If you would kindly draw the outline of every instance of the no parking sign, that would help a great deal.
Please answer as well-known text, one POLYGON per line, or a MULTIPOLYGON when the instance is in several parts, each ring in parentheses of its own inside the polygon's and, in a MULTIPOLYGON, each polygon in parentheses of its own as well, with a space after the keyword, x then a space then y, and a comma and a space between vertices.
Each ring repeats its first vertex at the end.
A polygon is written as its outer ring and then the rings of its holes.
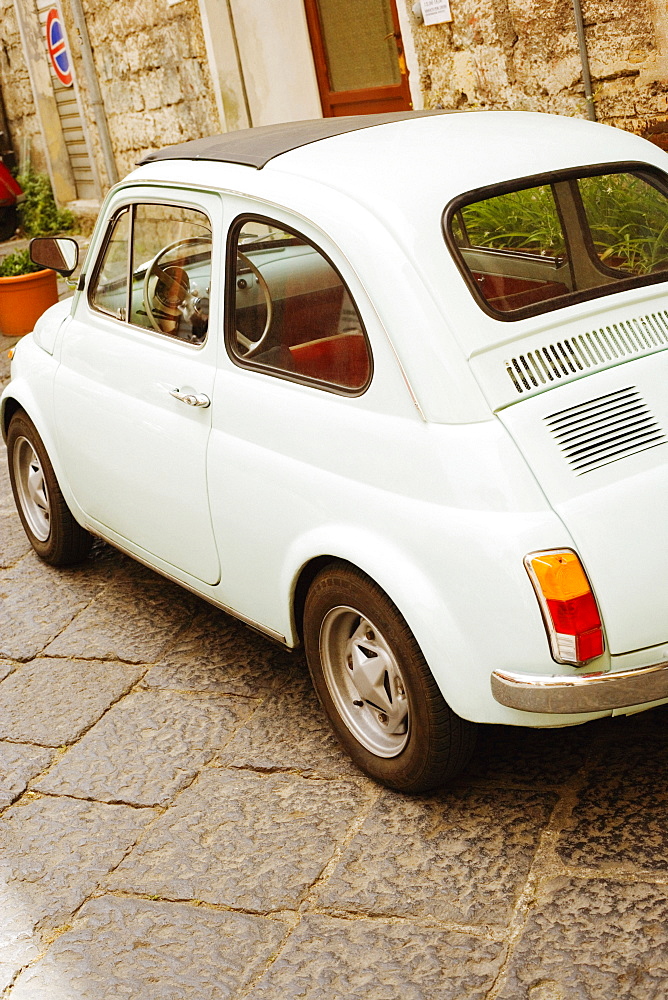
POLYGON ((46 23, 46 36, 48 52, 52 67, 61 83, 67 87, 71 86, 73 81, 70 60, 66 45, 64 33, 58 10, 54 7, 48 11, 46 23))

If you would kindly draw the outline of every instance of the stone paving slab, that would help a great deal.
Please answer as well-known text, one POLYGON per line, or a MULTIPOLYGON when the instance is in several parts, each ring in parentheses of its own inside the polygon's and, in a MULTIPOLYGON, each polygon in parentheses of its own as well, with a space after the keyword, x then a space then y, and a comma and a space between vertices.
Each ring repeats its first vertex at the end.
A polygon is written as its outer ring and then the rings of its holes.
MULTIPOLYGON (((11 488, 9 471, 7 457, 7 449, 3 439, 0 436, 0 508, 5 509, 15 509, 11 488)), ((0 348, 0 358, 3 356, 0 348)))
POLYGON ((13 891, 3 884, 2 876, 0 872, 0 906, 2 910, 2 919, 0 923, 0 991, 4 991, 12 982, 18 972, 29 963, 38 958, 41 948, 41 943, 34 931, 35 919, 31 912, 30 905, 21 891, 13 891))
POLYGON ((12 506, 0 507, 0 569, 5 569, 13 566, 16 562, 30 551, 31 547, 18 515, 14 508, 12 500, 12 506))
POLYGON ((521 939, 514 949, 504 982, 496 1000, 598 1000, 603 997, 618 1000, 664 1000, 668 990, 668 887, 640 881, 593 880, 560 878, 546 885, 532 909, 521 939))
POLYGON ((0 683, 0 739, 57 747, 75 740, 86 730, 123 694, 129 691, 142 675, 141 669, 122 664, 42 658, 21 665, 0 683))
POLYGON ((61 798, 28 798, 4 811, 0 819, 0 915, 0 981, 5 986, 26 961, 35 957, 35 951, 40 945, 38 932, 62 925, 96 888, 101 878, 117 864, 155 814, 151 811, 61 798))
POLYGON ((584 787, 578 792, 578 800, 559 840, 558 853, 568 866, 584 866, 604 871, 612 869, 668 871, 668 747, 665 741, 651 738, 635 745, 617 742, 607 746, 598 764, 589 769, 584 787))
POLYGON ((36 790, 103 801, 122 802, 138 805, 167 805, 178 791, 190 782, 218 749, 225 744, 234 728, 253 711, 256 703, 249 699, 201 695, 184 697, 173 692, 155 691, 134 691, 111 709, 76 745, 66 753, 49 773, 33 786, 36 790))
POLYGON ((128 580, 125 576, 110 583, 88 607, 51 643, 46 652, 50 655, 121 660, 134 663, 154 663, 193 616, 194 609, 199 603, 196 598, 167 580, 154 576, 152 580, 128 580))
POLYGON ((239 729, 216 763, 232 767, 250 767, 260 770, 298 770, 303 776, 359 777, 360 773, 334 736, 316 696, 305 663, 303 670, 293 675, 277 691, 266 696, 249 721, 239 729))
POLYGON ((316 906, 332 911, 384 916, 402 916, 420 920, 450 921, 468 925, 507 926, 532 862, 541 836, 557 797, 542 792, 471 789, 463 788, 429 798, 409 798, 384 790, 358 833, 345 850, 336 868, 317 890, 316 906))
POLYGON ((499 971, 505 950, 501 942, 474 938, 462 933, 365 919, 352 921, 309 914, 303 918, 284 950, 266 974, 248 994, 245 1000, 394 1000, 484 1000, 499 971))
POLYGON ((180 900, 193 899, 256 912, 266 912, 296 907, 326 865, 366 798, 363 790, 353 782, 306 780, 294 775, 267 775, 211 769, 202 773, 192 786, 185 790, 108 880, 110 888, 180 900))
POLYGON ((0 742, 0 809, 4 808, 11 803, 26 789, 28 782, 48 766, 53 756, 51 751, 38 747, 4 742, 0 742))
POLYGON ((21 660, 31 660, 70 623, 75 616, 87 606, 105 583, 106 569, 87 561, 76 569, 58 570, 43 563, 32 551, 9 569, 0 570, 0 656, 21 660))
POLYGON ((281 686, 295 667, 295 657, 264 637, 252 632, 248 627, 213 607, 203 607, 187 630, 179 637, 166 654, 146 675, 145 684, 156 687, 247 695, 256 695, 259 691, 281 686))
POLYGON ((84 904, 72 928, 59 938, 40 961, 20 975, 12 991, 12 1000, 120 1000, 125 997, 146 1000, 222 1000, 239 996, 241 990, 262 968, 289 929, 280 920, 214 910, 197 906, 106 896, 84 904))
POLYGON ((13 565, 30 551, 30 545, 19 518, 15 511, 11 509, 4 510, 0 509, 0 568, 7 568, 13 565))

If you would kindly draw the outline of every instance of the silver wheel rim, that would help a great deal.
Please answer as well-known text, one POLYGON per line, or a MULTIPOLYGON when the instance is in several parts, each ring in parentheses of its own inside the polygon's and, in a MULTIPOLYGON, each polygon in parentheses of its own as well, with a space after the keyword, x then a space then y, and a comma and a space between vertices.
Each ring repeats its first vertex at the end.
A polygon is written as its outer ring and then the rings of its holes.
POLYGON ((323 620, 320 633, 320 655, 324 678, 336 709, 347 727, 360 744, 376 756, 390 759, 401 753, 408 741, 410 729, 409 709, 405 682, 396 658, 390 646, 372 621, 350 606, 337 606, 329 611, 323 620))
POLYGON ((42 543, 48 539, 51 527, 50 503, 42 466, 39 458, 32 444, 27 438, 21 436, 16 439, 13 452, 14 476, 20 506, 31 532, 42 543))

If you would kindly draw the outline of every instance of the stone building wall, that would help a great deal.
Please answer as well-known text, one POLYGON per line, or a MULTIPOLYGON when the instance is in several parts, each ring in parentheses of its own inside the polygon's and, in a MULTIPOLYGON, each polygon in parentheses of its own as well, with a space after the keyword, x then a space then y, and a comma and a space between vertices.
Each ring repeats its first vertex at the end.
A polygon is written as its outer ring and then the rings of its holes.
MULTIPOLYGON (((453 23, 419 27, 411 13, 414 0, 396 0, 406 9, 419 65, 420 82, 426 107, 530 109, 582 116, 586 115, 572 0, 451 0, 453 23)), ((127 173, 148 150, 221 130, 200 16, 200 0, 82 0, 119 177, 127 173)), ((582 0, 598 120, 648 135, 668 149, 668 0, 582 0)), ((27 139, 35 168, 45 170, 45 155, 16 17, 15 2, 25 11, 34 11, 34 0, 0 0, 0 81, 13 142, 18 154, 27 139)), ((70 0, 60 0, 96 171, 103 192, 108 184, 70 0)))
POLYGON ((41 172, 46 172, 47 164, 38 118, 35 109, 29 76, 21 41, 20 33, 12 0, 0 0, 0 81, 7 120, 15 153, 18 161, 24 149, 29 155, 34 168, 41 172))
MULTIPOLYGON (((219 131, 221 127, 213 93, 197 0, 181 0, 170 5, 164 0, 84 0, 84 12, 118 170, 121 177, 134 167, 144 153, 167 145, 219 131)), ((77 37, 68 0, 62 0, 62 8, 87 118, 92 122, 92 111, 86 89, 80 49, 74 42, 77 37)), ((102 161, 97 150, 96 157, 98 164, 102 161)))
MULTIPOLYGON (((453 22, 413 28, 426 107, 519 109, 585 117, 586 111, 572 0, 451 0, 453 22)), ((643 134, 660 130, 668 115, 668 75, 666 71, 666 4, 657 0, 581 0, 597 117, 601 121, 643 134)), ((414 0, 401 0, 410 12, 414 0)))

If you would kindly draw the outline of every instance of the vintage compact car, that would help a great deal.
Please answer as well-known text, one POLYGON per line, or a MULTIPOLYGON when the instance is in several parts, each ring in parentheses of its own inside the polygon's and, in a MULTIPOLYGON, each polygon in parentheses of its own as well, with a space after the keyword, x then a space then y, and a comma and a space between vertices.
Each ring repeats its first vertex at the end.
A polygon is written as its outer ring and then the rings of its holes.
MULTIPOLYGON (((39 556, 57 566, 83 558, 95 534, 289 647, 303 644, 317 693, 339 738, 362 770, 394 788, 416 792, 446 781, 466 766, 478 723, 557 727, 644 709, 668 698, 668 284, 668 157, 637 136, 582 120, 528 113, 415 113, 274 125, 190 142, 153 154, 108 194, 73 296, 50 309, 17 348, 1 409, 13 489, 25 530, 39 556)), ((62 238, 34 242, 33 259, 68 274, 76 268, 76 244, 62 238)))

